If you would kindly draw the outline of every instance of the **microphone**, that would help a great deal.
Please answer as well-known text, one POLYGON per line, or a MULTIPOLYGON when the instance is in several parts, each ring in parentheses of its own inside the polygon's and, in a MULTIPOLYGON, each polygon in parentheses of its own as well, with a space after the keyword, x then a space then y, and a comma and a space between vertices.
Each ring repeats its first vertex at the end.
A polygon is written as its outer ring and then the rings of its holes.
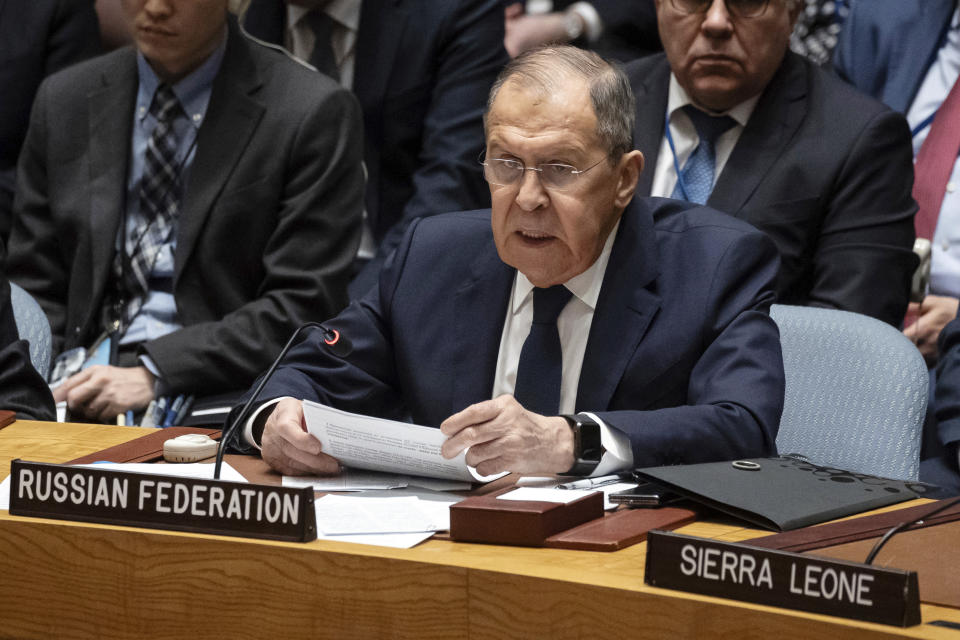
POLYGON ((322 340, 332 354, 342 358, 350 354, 353 349, 351 342, 337 331, 318 322, 308 322, 297 328, 266 372, 250 397, 236 418, 227 428, 223 429, 216 456, 213 478, 219 480, 226 446, 240 426, 246 422, 258 397, 284 357, 290 349, 302 331, 308 328, 320 328, 323 332, 322 340))

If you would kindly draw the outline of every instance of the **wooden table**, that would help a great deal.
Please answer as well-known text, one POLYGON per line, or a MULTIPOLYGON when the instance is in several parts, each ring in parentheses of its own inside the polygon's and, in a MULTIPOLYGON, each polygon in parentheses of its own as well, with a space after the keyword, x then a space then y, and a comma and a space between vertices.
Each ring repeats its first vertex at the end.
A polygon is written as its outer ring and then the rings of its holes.
MULTIPOLYGON (((652 588, 642 584, 646 544, 611 553, 501 547, 432 540, 407 551, 325 541, 296 544, 14 517, 0 510, 0 637, 31 638, 338 638, 674 638, 870 638, 911 637, 960 639, 960 632, 926 624, 901 629, 652 588)), ((143 435, 139 428, 18 422, 0 431, 0 478, 9 474, 9 459, 61 462, 143 435)), ((681 528, 682 533, 738 541, 762 534, 730 523, 700 523, 681 528)), ((923 621, 944 620, 960 623, 960 610, 923 605, 923 621)))

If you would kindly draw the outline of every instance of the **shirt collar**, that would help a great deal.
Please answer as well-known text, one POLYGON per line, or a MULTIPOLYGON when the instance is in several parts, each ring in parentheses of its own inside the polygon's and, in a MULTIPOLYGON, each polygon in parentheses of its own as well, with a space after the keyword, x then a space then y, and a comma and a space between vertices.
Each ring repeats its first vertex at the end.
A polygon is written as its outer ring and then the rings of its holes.
MULTIPOLYGON (((669 85, 668 104, 668 112, 671 118, 677 110, 693 102, 689 95, 676 79, 675 75, 671 72, 669 85)), ((714 115, 727 115, 734 119, 741 126, 746 126, 759 99, 760 94, 756 95, 736 105, 729 110, 720 114, 711 114, 714 115)))
MULTIPOLYGON (((172 88, 189 120, 197 129, 201 125, 208 105, 214 80, 219 70, 225 53, 227 40, 227 30, 225 29, 222 41, 206 60, 196 69, 173 85, 172 88)), ((137 59, 139 82, 137 101, 137 118, 142 121, 147 115, 155 92, 160 80, 142 53, 138 52, 137 59)))
MULTIPOLYGON (((602 252, 595 261, 587 270, 564 283, 567 289, 591 309, 595 310, 612 249, 612 245, 618 231, 620 220, 618 220, 605 242, 602 252)), ((534 286, 523 273, 518 271, 515 284, 512 313, 517 314, 524 305, 531 299, 534 286)))
MULTIPOLYGON (((359 25, 361 0, 331 0, 322 7, 315 10, 321 10, 337 22, 352 31, 357 32, 359 25)), ((287 3, 287 9, 288 25, 295 25, 314 9, 309 7, 287 3)))

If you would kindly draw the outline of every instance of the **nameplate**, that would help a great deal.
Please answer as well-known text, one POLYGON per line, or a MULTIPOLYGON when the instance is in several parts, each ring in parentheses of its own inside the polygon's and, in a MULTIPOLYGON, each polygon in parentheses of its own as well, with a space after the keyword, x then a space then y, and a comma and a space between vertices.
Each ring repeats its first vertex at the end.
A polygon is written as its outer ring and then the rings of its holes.
POLYGON ((11 491, 9 512, 13 515, 58 519, 297 542, 315 540, 317 533, 313 491, 311 487, 294 488, 241 483, 219 480, 194 479, 160 475, 22 461, 18 459, 11 462, 11 491))
POLYGON ((756 548, 744 544, 730 543, 653 530, 647 537, 645 580, 648 585, 760 604, 904 627, 921 623, 917 573, 794 553, 756 548))

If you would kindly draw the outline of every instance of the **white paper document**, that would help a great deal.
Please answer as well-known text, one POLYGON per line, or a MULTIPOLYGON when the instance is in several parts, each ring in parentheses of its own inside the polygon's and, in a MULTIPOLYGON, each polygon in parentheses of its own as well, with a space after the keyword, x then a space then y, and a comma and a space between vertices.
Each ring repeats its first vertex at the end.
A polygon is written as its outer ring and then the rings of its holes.
MULTIPOLYGON (((619 505, 610 501, 610 494, 635 488, 638 483, 629 481, 610 484, 586 490, 563 490, 564 492, 580 497, 591 491, 602 491, 604 494, 604 510, 615 510, 619 505)), ((555 477, 547 477, 525 476, 518 479, 517 484, 518 487, 535 487, 555 489, 559 489, 558 485, 569 481, 569 479, 559 479, 555 477)))
POLYGON ((545 487, 522 487, 498 496, 497 499, 505 500, 526 501, 540 501, 564 504, 567 504, 579 499, 593 492, 589 490, 567 490, 545 487))
POLYGON ((506 474, 484 477, 479 475, 465 463, 465 452, 450 460, 443 458, 440 452, 442 444, 446 439, 439 429, 345 412, 304 399, 303 408, 308 431, 320 440, 324 452, 338 459, 343 465, 354 468, 470 482, 487 482, 506 474))
POLYGON ((413 496, 390 498, 382 498, 327 495, 315 501, 317 529, 326 536, 350 534, 403 533, 431 532, 449 529, 449 503, 428 501, 422 501, 413 496))
POLYGON ((282 476, 282 487, 297 487, 312 486, 314 490, 323 492, 380 490, 404 488, 408 485, 407 476, 399 474, 392 474, 344 468, 338 476, 282 476))

